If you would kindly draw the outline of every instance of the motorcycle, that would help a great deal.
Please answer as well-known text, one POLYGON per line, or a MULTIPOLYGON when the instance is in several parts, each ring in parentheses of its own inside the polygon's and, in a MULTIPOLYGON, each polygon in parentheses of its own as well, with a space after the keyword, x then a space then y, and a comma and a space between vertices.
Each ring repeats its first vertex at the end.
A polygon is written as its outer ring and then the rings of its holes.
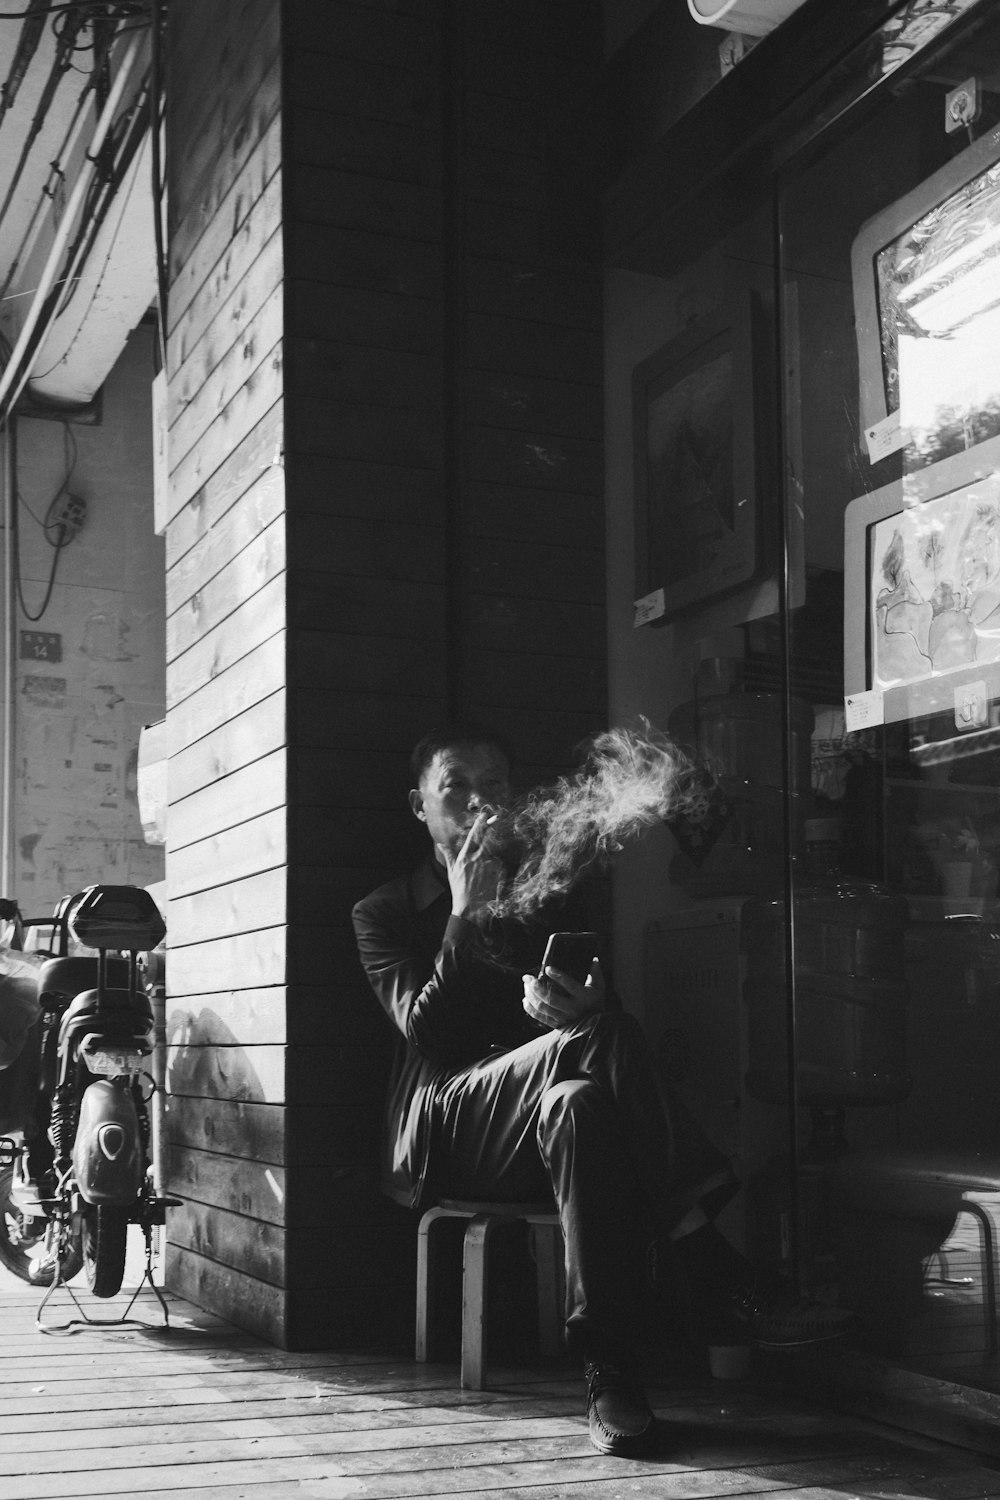
POLYGON ((149 1271, 152 1226, 165 1223, 165 1211, 175 1200, 158 1196, 151 1176, 149 1104, 155 1085, 147 1070, 154 1044, 154 1016, 142 977, 166 930, 160 911, 147 891, 133 886, 94 885, 61 901, 51 919, 21 919, 25 927, 51 924, 52 948, 36 970, 40 1016, 24 1054, 13 1066, 35 1073, 34 1118, 26 1118, 0 1140, 0 1262, 22 1279, 43 1286, 66 1284, 83 1268, 90 1292, 101 1299, 115 1296, 121 1288, 125 1270, 128 1225, 137 1222, 144 1230, 149 1271), (70 952, 70 940, 90 953, 70 952))

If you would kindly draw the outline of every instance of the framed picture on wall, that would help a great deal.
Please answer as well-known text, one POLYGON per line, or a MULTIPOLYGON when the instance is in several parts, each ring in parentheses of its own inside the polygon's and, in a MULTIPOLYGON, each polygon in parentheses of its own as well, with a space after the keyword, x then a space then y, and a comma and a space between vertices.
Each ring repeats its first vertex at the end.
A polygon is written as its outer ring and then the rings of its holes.
POLYGON ((753 302, 749 292, 723 313, 694 321, 685 331, 635 367, 632 380, 634 459, 637 621, 666 621, 751 581, 759 571, 762 550, 758 464, 753 302))

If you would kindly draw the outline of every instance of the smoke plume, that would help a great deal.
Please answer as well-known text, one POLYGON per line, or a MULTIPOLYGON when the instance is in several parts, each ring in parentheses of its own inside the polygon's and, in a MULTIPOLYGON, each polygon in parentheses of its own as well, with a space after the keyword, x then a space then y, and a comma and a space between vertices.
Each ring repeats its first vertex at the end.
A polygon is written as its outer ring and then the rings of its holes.
POLYGON ((518 865, 492 907, 493 915, 520 918, 528 917, 551 898, 566 894, 586 870, 610 857, 644 830, 680 812, 696 795, 701 773, 671 739, 640 718, 637 729, 614 728, 596 735, 589 743, 583 768, 573 776, 559 779, 552 787, 534 791, 500 816, 495 832, 497 848, 516 849, 518 865))

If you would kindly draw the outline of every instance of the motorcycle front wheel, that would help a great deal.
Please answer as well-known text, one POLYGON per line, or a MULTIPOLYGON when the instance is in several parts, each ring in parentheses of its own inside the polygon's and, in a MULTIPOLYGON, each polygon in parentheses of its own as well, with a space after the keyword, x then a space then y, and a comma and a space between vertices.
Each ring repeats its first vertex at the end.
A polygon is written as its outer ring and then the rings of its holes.
MULTIPOLYGON (((26 1218, 13 1201, 12 1192, 14 1177, 13 1167, 1 1167, 0 1172, 0 1264, 22 1280, 36 1286, 50 1286, 54 1278, 56 1254, 55 1237, 60 1233, 59 1226, 42 1218, 26 1218)), ((71 1242, 60 1247, 62 1255, 62 1282, 69 1282, 81 1269, 80 1249, 71 1231, 66 1230, 71 1242)))
POLYGON ((37 1275, 32 1275, 32 1268, 40 1259, 44 1252, 45 1221, 41 1219, 26 1219, 12 1200, 13 1167, 0 1167, 0 1264, 23 1281, 41 1284, 37 1275))
POLYGON ((108 1298, 117 1295, 121 1288, 125 1269, 128 1220, 128 1210, 116 1205, 87 1206, 82 1217, 82 1244, 84 1268, 88 1287, 95 1297, 108 1298))

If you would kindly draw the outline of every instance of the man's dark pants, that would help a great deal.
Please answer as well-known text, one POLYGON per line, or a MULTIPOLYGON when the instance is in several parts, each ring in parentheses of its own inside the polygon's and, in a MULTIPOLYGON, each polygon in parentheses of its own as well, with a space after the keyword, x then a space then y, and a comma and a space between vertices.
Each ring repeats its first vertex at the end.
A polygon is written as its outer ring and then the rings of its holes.
POLYGON ((567 1284, 567 1344, 573 1352, 590 1357, 623 1358, 631 1351, 643 1316, 638 1270, 649 1241, 666 1237, 698 1202, 711 1214, 737 1189, 729 1163, 658 1083, 644 1032, 634 1018, 620 1011, 601 1012, 459 1071, 441 1087, 436 1100, 431 1164, 433 1188, 438 1195, 515 1202, 555 1200, 565 1240, 567 1284))

